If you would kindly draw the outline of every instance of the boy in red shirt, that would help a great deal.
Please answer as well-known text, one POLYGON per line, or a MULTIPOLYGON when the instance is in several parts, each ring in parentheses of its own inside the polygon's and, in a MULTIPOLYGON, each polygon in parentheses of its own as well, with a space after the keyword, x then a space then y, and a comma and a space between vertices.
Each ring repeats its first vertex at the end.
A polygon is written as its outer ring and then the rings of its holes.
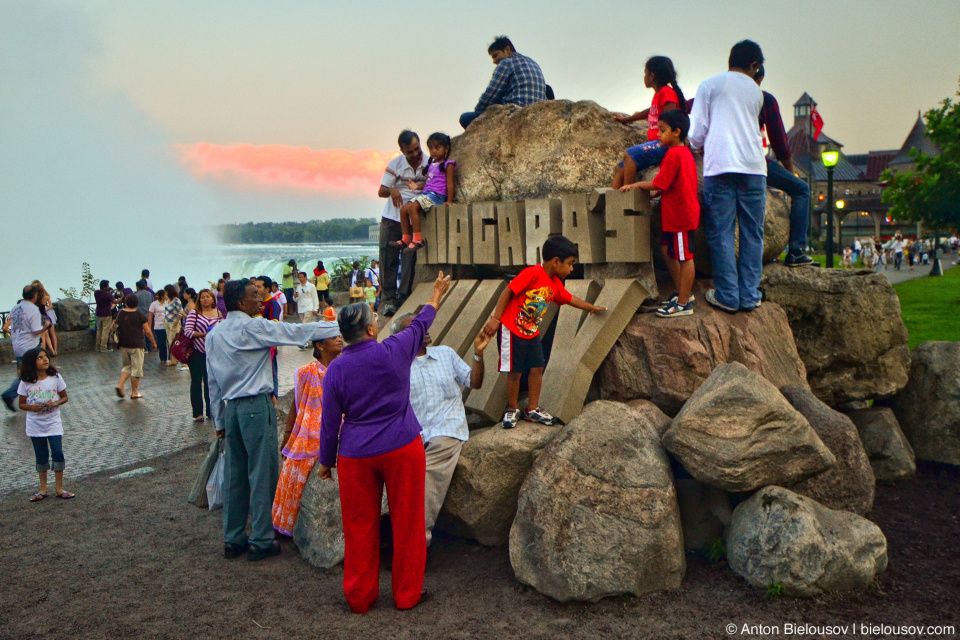
POLYGON ((695 274, 693 255, 694 232, 699 225, 700 207, 698 198, 696 165, 691 150, 684 144, 690 126, 689 119, 683 111, 675 110, 661 113, 658 124, 660 142, 667 150, 656 177, 651 182, 638 182, 624 186, 619 190, 641 189, 661 192, 660 201, 662 230, 661 251, 675 288, 675 294, 656 312, 659 317, 676 317, 692 315, 694 297, 690 294, 695 274))
POLYGON ((554 418, 538 406, 545 362, 539 330, 539 325, 550 301, 560 305, 567 304, 592 314, 607 310, 572 296, 564 287, 562 282, 572 271, 578 257, 577 246, 564 236, 554 236, 547 239, 542 248, 542 264, 526 268, 512 280, 501 296, 483 331, 489 338, 499 331, 500 371, 507 372, 508 405, 502 421, 503 428, 514 428, 522 415, 518 408, 520 380, 524 371, 529 371, 528 385, 529 391, 528 405, 522 416, 524 420, 549 425, 554 424, 554 418))

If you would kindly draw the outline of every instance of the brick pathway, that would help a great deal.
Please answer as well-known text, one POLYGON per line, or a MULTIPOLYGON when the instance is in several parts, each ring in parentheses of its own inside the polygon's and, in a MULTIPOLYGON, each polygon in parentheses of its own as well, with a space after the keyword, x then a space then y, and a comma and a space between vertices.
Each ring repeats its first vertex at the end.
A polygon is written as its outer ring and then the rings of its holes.
MULTIPOLYGON (((114 391, 120 372, 120 357, 117 351, 102 354, 85 351, 61 355, 54 362, 66 381, 70 400, 61 410, 64 427, 65 483, 69 489, 70 479, 175 452, 209 440, 213 437, 213 422, 195 423, 192 418, 189 396, 190 373, 159 365, 157 352, 147 354, 141 390, 145 397, 139 400, 117 399, 114 391)), ((13 414, 0 405, 0 495, 16 490, 34 488, 37 482, 34 453, 29 439, 25 434, 25 413, 13 414)), ((312 351, 283 346, 279 351, 279 378, 281 394, 291 389, 295 370, 312 359, 312 351)), ((0 368, 0 386, 5 388, 16 375, 14 365, 5 362, 0 368)))

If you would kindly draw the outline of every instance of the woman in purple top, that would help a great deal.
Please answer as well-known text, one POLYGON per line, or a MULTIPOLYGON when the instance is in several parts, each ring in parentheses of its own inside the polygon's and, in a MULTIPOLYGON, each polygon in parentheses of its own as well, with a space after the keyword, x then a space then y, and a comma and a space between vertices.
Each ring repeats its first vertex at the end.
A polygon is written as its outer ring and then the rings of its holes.
POLYGON ((410 369, 451 280, 440 273, 434 284, 433 297, 407 328, 379 343, 376 316, 365 302, 341 308, 337 319, 345 346, 341 356, 330 364, 324 382, 324 402, 322 408, 318 475, 330 480, 332 467, 337 466, 345 544, 343 588, 350 608, 358 615, 367 612, 379 596, 379 529, 382 492, 386 484, 394 544, 394 560, 392 570, 393 596, 397 609, 409 609, 421 602, 426 555, 424 501, 425 455, 418 422, 410 403, 410 369), (358 378, 357 372, 368 374, 365 380, 358 378))
POLYGON ((186 337, 191 338, 194 348, 188 363, 191 379, 190 396, 195 422, 204 422, 204 403, 207 417, 212 417, 210 403, 206 362, 205 337, 214 326, 223 320, 223 316, 217 308, 215 295, 210 289, 202 289, 197 298, 197 307, 189 313, 184 323, 183 332, 186 337))

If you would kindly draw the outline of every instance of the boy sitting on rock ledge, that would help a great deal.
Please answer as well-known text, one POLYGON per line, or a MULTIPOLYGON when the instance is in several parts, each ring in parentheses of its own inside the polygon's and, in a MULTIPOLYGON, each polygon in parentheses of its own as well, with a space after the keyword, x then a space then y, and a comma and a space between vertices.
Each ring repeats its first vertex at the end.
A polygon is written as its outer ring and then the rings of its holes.
POLYGON ((547 239, 542 248, 542 264, 528 267, 515 277, 501 295, 483 331, 488 338, 498 333, 499 355, 499 371, 507 373, 508 405, 503 417, 502 426, 507 429, 515 427, 521 416, 518 406, 520 381, 524 371, 529 371, 529 395, 527 407, 522 416, 524 420, 550 426, 554 424, 554 417, 538 406, 545 362, 539 331, 539 325, 551 301, 559 305, 567 304, 592 314, 606 310, 575 297, 566 290, 562 282, 572 271, 578 257, 577 246, 564 236, 554 236, 547 239))
POLYGON ((620 190, 642 189, 661 192, 661 251, 675 288, 674 295, 657 310, 658 317, 679 317, 693 314, 693 297, 690 293, 695 275, 693 255, 693 235, 699 224, 700 209, 697 191, 697 174, 695 161, 689 148, 684 145, 690 125, 688 116, 681 109, 661 113, 658 125, 660 142, 667 150, 657 175, 652 181, 624 185, 620 190))

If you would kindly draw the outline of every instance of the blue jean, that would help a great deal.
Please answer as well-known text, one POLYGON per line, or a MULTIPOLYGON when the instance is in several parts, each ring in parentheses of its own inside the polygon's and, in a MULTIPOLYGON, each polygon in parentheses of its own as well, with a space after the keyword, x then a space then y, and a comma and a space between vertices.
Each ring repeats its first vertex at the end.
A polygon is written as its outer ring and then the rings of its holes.
MULTIPOLYGON (((658 140, 652 140, 642 144, 629 147, 626 152, 637 166, 637 172, 639 173, 651 166, 659 166, 662 162, 667 150, 658 140)), ((622 160, 617 167, 624 167, 622 160)))
POLYGON ((169 358, 167 350, 167 337, 166 330, 162 328, 154 328, 153 331, 154 336, 157 343, 157 347, 159 354, 159 358, 161 362, 166 362, 169 358))
POLYGON ((759 289, 761 279, 764 231, 763 227, 766 202, 766 177, 762 175, 729 173, 704 177, 704 211, 703 220, 713 268, 713 279, 716 299, 723 305, 737 309, 752 309, 762 301, 759 289), (739 256, 735 255, 734 246, 735 231, 739 222, 739 256))
POLYGON ((472 121, 481 115, 484 111, 471 111, 463 113, 460 117, 459 122, 464 129, 466 129, 472 121))
POLYGON ((767 186, 785 192, 791 199, 790 222, 790 231, 788 251, 793 254, 802 254, 806 246, 810 212, 810 192, 808 184, 797 177, 777 162, 768 157, 767 162, 767 186))
MULTIPOLYGON (((16 362, 17 376, 8 389, 1 394, 4 399, 10 399, 11 401, 17 398, 18 394, 17 393, 21 379, 19 375, 22 357, 17 357, 16 362)), ((36 346, 40 346, 39 340, 36 346)))
POLYGON ((65 461, 62 448, 62 435, 57 436, 35 437, 30 437, 35 453, 37 472, 46 472, 50 467, 49 462, 52 457, 52 467, 54 471, 64 471, 65 461))

